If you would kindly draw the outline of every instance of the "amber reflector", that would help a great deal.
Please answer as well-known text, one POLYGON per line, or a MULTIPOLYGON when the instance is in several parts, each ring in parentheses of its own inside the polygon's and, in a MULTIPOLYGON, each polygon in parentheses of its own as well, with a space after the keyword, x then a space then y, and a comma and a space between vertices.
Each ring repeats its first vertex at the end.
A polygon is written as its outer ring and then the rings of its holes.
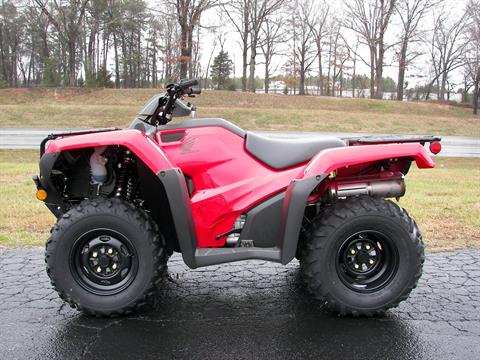
POLYGON ((44 201, 47 197, 47 192, 43 189, 39 189, 38 191, 37 189, 36 195, 37 199, 41 201, 44 201))

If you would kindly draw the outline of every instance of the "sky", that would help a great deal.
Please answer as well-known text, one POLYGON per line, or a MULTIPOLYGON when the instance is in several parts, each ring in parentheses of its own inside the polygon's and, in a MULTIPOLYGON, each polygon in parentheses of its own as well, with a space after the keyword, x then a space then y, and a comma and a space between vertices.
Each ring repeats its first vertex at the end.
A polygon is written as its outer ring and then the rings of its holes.
MULTIPOLYGON (((220 51, 220 47, 218 43, 214 46, 216 36, 221 32, 226 39, 224 49, 229 53, 230 57, 234 62, 235 77, 240 77, 242 70, 242 55, 239 34, 235 32, 235 28, 230 23, 228 17, 224 14, 222 15, 218 7, 207 11, 203 14, 201 22, 202 28, 202 35, 201 46, 202 50, 201 59, 202 69, 206 69, 209 61, 210 55, 213 50, 213 57, 220 51), (217 26, 218 30, 216 35, 209 30, 217 26)), ((407 71, 406 80, 412 86, 417 83, 426 81, 430 72, 429 57, 427 54, 417 58, 414 64, 407 71)), ((453 21, 461 16, 467 2, 467 0, 445 0, 442 2, 450 15, 448 20, 453 21)), ((396 80, 397 76, 398 68, 395 63, 393 55, 393 51, 390 50, 386 55, 384 71, 384 77, 388 76, 396 80)), ((399 19, 395 16, 392 23, 387 32, 386 39, 388 44, 396 41, 400 33, 399 19)), ((285 55, 279 55, 274 58, 272 68, 279 68, 275 75, 283 74, 282 67, 289 57, 285 55)), ((335 15, 342 14, 343 1, 339 0, 327 0, 330 5, 335 11, 330 12, 335 15)), ((422 22, 421 27, 425 29, 431 29, 433 25, 433 14, 428 14, 422 22)), ((370 69, 359 61, 357 64, 357 74, 368 74, 370 69)), ((349 42, 354 43, 355 35, 350 31, 346 30, 342 32, 349 42)), ((264 73, 264 66, 260 64, 256 68, 256 75, 263 77, 264 73)), ((460 84, 461 80, 461 73, 457 72, 453 77, 453 81, 460 84)), ((359 54, 365 57, 368 55, 367 49, 360 49, 359 54)), ((316 61, 313 66, 312 75, 317 75, 316 68, 316 61)), ((258 57, 257 63, 263 63, 261 53, 258 57)), ((282 52, 289 52, 285 45, 282 52)), ((439 11, 441 7, 437 7, 432 11, 439 11)), ((155 4, 156 0, 149 0, 150 3, 155 4)))

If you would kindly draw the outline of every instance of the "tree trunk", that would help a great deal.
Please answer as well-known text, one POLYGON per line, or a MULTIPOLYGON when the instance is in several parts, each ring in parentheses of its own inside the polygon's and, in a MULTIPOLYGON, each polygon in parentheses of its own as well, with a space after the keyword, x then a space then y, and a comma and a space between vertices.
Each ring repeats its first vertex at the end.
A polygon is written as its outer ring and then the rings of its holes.
POLYGON ((384 53, 383 38, 383 34, 381 38, 379 41, 380 42, 378 46, 378 56, 376 64, 376 72, 375 77, 376 89, 375 98, 378 99, 383 99, 382 79, 383 75, 383 63, 384 53))
POLYGON ((265 65, 264 84, 264 92, 267 94, 269 91, 269 85, 270 81, 269 76, 270 76, 269 71, 270 55, 267 55, 269 54, 269 50, 267 50, 267 54, 265 55, 265 65))
POLYGON ((130 78, 128 70, 127 54, 127 52, 125 35, 124 33, 121 39, 122 39, 122 55, 123 63, 122 61, 123 67, 122 71, 123 73, 123 87, 126 88, 130 86, 130 78))
POLYGON ((344 71, 340 70, 340 90, 339 94, 341 98, 343 95, 343 72, 344 71))
POLYGON ((118 88, 120 87, 120 76, 119 67, 118 48, 117 39, 116 35, 116 31, 113 31, 114 48, 114 52, 115 72, 115 87, 118 88))
POLYGON ((331 66, 332 46, 332 42, 331 40, 329 45, 328 60, 328 67, 327 76, 326 95, 329 96, 330 96, 330 84, 331 70, 331 66))
POLYGON ((480 73, 478 74, 477 75, 477 81, 475 81, 474 89, 473 94, 473 114, 476 115, 478 114, 478 110, 479 98, 480 95, 479 90, 479 85, 480 73))
POLYGON ((190 53, 189 54, 188 43, 189 36, 188 31, 188 27, 186 24, 182 24, 181 27, 180 52, 181 57, 180 58, 180 79, 184 79, 187 77, 188 69, 188 65, 190 53))
POLYGON ((355 53, 353 61, 353 66, 352 83, 352 98, 355 98, 356 80, 356 60, 357 62, 356 55, 356 50, 355 53))
POLYGON ((323 72, 322 65, 322 57, 321 44, 317 43, 317 49, 318 63, 319 81, 318 79, 319 95, 322 96, 323 94, 323 77, 322 70, 323 72))
POLYGON ((404 93, 404 82, 405 72, 405 68, 399 67, 398 77, 397 82, 397 95, 396 99, 399 101, 403 101, 404 93))
POLYGON ((441 83, 439 93, 439 100, 440 100, 444 101, 445 99, 446 86, 447 78, 447 74, 445 71, 442 75, 441 79, 441 83))
POLYGON ((249 18, 250 12, 243 10, 243 27, 242 46, 243 44, 242 53, 242 92, 247 92, 247 70, 248 62, 247 64, 248 52, 248 36, 250 32, 249 25, 249 18))
POLYGON ((399 101, 403 101, 404 93, 404 82, 405 80, 406 62, 407 43, 406 39, 403 40, 401 49, 399 61, 399 66, 397 82, 397 100, 399 101))
POLYGON ((249 68, 249 89, 252 93, 256 92, 255 80, 255 73, 256 53, 256 40, 253 40, 252 42, 250 59, 249 68))
POLYGON ((70 39, 68 43, 69 59, 68 61, 69 65, 69 72, 68 85, 71 86, 75 86, 76 84, 76 45, 74 40, 70 39))
POLYGON ((188 77, 191 78, 193 77, 192 56, 193 42, 193 31, 194 31, 193 27, 190 27, 188 33, 188 38, 187 57, 188 73, 188 77))
POLYGON ((245 92, 247 91, 247 65, 248 67, 247 58, 248 54, 247 51, 248 51, 247 46, 244 45, 244 46, 242 54, 242 91, 245 92))
POLYGON ((300 65, 300 72, 299 91, 299 95, 305 95, 305 65, 303 60, 300 65))
POLYGON ((375 49, 372 47, 370 47, 370 98, 372 98, 372 100, 375 96, 375 49))

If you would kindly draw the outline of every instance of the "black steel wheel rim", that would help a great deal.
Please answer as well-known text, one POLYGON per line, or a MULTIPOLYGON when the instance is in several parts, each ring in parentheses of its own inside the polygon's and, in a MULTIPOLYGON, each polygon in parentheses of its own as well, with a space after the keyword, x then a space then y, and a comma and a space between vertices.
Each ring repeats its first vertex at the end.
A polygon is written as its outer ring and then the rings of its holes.
POLYGON ((138 271, 138 258, 135 248, 130 240, 122 234, 116 231, 109 229, 95 229, 83 234, 76 240, 71 252, 69 260, 70 268, 75 279, 82 287, 93 294, 102 295, 112 295, 120 292, 129 286, 135 278, 138 271))
POLYGON ((336 258, 336 267, 337 273, 342 282, 349 288, 357 292, 366 293, 377 291, 388 285, 395 275, 398 269, 399 257, 398 252, 393 239, 378 231, 370 230, 364 230, 356 233, 348 237, 340 246, 336 258))

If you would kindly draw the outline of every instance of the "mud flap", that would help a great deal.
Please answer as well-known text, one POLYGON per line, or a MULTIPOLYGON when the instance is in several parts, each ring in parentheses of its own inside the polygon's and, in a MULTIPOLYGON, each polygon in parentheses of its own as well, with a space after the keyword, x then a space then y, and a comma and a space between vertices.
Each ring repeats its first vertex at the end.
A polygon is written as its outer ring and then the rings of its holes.
POLYGON ((308 197, 315 188, 318 185, 329 175, 323 174, 299 180, 296 179, 292 181, 287 189, 283 209, 282 224, 283 234, 281 248, 281 263, 285 265, 291 261, 295 255, 308 197))
POLYGON ((192 269, 197 267, 195 259, 195 252, 197 245, 196 235, 194 225, 193 217, 190 205, 190 199, 184 175, 180 169, 176 168, 158 172, 157 175, 164 187, 167 195, 180 247, 185 264, 192 269))

